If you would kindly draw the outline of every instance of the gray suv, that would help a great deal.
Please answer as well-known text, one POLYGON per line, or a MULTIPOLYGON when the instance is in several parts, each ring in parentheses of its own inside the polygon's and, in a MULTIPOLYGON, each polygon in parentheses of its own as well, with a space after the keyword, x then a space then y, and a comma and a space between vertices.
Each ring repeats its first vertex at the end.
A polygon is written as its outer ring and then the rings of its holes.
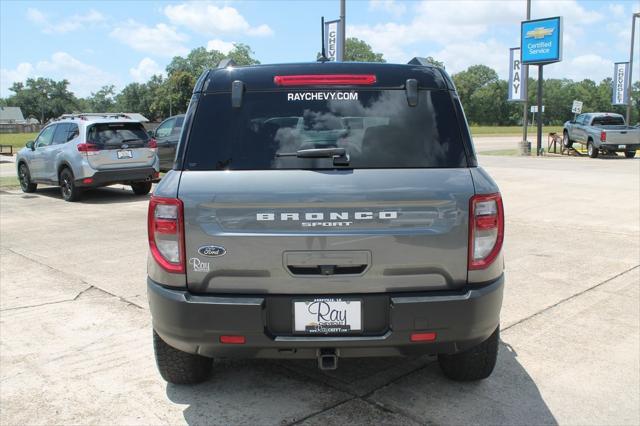
POLYGON ((63 116, 44 127, 35 140, 27 143, 25 147, 17 153, 16 163, 18 176, 22 190, 26 192, 35 192, 38 183, 60 186, 63 199, 67 201, 78 201, 84 189, 120 183, 131 185, 133 192, 138 195, 144 195, 150 192, 153 181, 159 180, 159 164, 156 141, 148 136, 142 124, 122 114, 72 114, 63 116))
POLYGON ((170 170, 173 166, 178 142, 184 119, 184 115, 177 115, 165 119, 156 129, 149 131, 149 135, 156 139, 158 150, 158 155, 160 163, 160 170, 164 172, 170 170))
POLYGON ((154 191, 148 209, 148 290, 157 365, 163 379, 173 383, 194 383, 208 379, 215 358, 316 359, 320 369, 337 369, 339 358, 435 354, 446 377, 462 381, 488 378, 496 362, 499 340, 499 321, 504 283, 503 260, 504 211, 498 186, 477 163, 469 130, 456 89, 445 71, 414 58, 410 64, 319 63, 217 68, 204 73, 195 85, 173 166, 154 191))

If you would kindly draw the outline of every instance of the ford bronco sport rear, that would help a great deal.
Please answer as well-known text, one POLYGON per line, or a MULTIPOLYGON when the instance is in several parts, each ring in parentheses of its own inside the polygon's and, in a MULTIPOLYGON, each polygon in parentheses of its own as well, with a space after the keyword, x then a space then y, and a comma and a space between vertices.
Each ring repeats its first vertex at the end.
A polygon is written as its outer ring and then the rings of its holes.
POLYGON ((148 295, 153 319, 155 355, 161 375, 172 383, 194 383, 207 379, 215 357, 317 358, 320 369, 336 368, 340 357, 436 354, 445 375, 456 380, 477 380, 490 376, 496 362, 503 283, 502 249, 504 217, 499 189, 485 171, 478 167, 464 114, 452 81, 442 69, 418 64, 403 65, 343 63, 317 63, 223 68, 205 72, 196 85, 186 117, 174 167, 158 186, 149 204, 148 295))

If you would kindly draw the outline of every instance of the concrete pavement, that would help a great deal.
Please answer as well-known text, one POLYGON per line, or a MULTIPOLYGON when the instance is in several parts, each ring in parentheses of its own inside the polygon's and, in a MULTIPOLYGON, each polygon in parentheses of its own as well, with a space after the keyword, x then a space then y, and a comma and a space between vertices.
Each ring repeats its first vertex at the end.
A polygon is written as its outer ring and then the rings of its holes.
POLYGON ((0 192, 0 424, 182 424, 328 424, 341 423, 372 424, 640 424, 640 316, 640 160, 568 158, 480 157, 480 162, 499 183, 505 203, 507 287, 503 306, 501 348, 495 373, 482 383, 460 384, 446 381, 431 358, 342 360, 336 372, 318 372, 314 361, 218 361, 211 381, 194 387, 169 386, 160 379, 153 361, 150 322, 145 293, 146 197, 136 197, 123 186, 90 192, 83 203, 63 203, 56 188, 40 188, 35 195, 12 191, 0 192))

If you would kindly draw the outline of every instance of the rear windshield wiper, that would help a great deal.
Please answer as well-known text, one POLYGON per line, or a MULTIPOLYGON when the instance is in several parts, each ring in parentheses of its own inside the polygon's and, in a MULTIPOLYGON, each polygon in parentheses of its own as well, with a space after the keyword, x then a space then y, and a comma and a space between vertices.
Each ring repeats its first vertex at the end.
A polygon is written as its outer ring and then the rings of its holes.
POLYGON ((295 152, 287 153, 277 153, 276 157, 286 157, 309 158, 333 158, 333 164, 338 165, 347 166, 350 162, 350 158, 345 149, 346 148, 331 147, 333 148, 324 148, 302 149, 295 152))
POLYGON ((346 155, 346 151, 345 148, 339 148, 335 147, 333 148, 317 148, 297 150, 296 152, 284 153, 277 153, 276 156, 281 157, 290 157, 307 158, 342 157, 346 155))

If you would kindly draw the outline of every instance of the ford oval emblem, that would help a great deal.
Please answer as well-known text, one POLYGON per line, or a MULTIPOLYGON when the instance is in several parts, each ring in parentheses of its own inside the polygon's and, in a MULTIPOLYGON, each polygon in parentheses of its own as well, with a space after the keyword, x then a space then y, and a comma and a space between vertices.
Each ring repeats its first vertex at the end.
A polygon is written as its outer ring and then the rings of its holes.
POLYGON ((206 245, 208 246, 203 246, 198 249, 198 251, 201 255, 209 257, 218 257, 223 256, 226 254, 226 250, 224 247, 211 245, 206 245))

